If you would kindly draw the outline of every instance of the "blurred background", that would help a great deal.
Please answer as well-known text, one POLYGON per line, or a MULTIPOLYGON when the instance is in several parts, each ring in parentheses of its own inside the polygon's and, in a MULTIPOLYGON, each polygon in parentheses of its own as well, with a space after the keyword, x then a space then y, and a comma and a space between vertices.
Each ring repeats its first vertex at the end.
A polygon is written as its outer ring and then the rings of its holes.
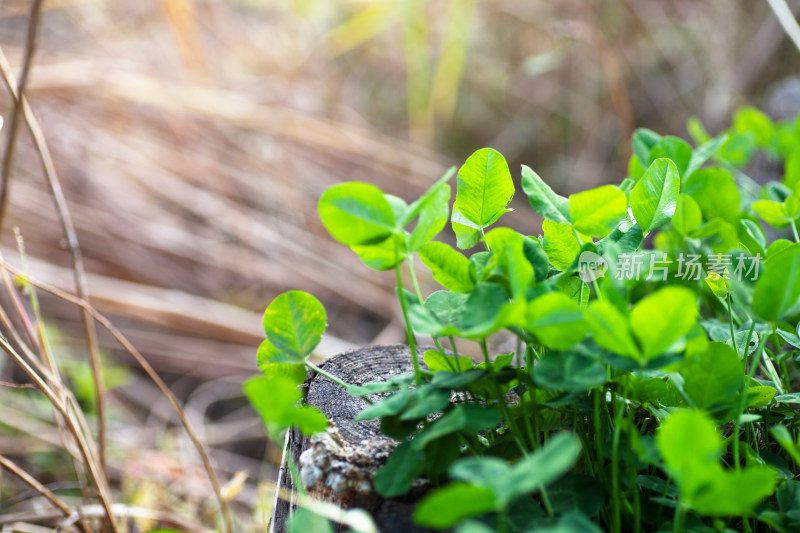
MULTIPOLYGON (((798 55, 767 3, 748 0, 564 0, 560 2, 495 0, 48 0, 44 9, 27 95, 51 149, 86 260, 93 303, 122 329, 185 401, 225 476, 246 469, 257 479, 269 479, 279 448, 265 445, 263 428, 241 397, 241 381, 256 373, 255 350, 262 336, 260 316, 268 302, 285 289, 305 289, 320 298, 328 310, 330 327, 319 356, 372 342, 402 342, 392 274, 370 271, 354 254, 331 239, 318 220, 315 203, 325 187, 346 180, 366 180, 410 201, 479 147, 490 146, 504 153, 517 181, 521 162, 531 166, 561 194, 624 179, 633 128, 645 127, 686 138, 686 119, 696 115, 712 133, 729 125, 732 109, 745 104, 768 106, 776 83, 798 72, 798 55)), ((168 453, 186 446, 165 403, 107 335, 100 335, 115 388, 112 404, 112 464, 131 498, 156 498, 165 485, 185 501, 203 501, 209 492, 194 459, 168 453)), ((33 143, 22 127, 2 238, 4 261, 25 267, 33 277, 73 291, 68 253, 33 143)), ((0 388, 0 453, 22 449, 57 453, 43 436, 53 431, 47 411, 37 420, 25 409, 30 395, 0 388)), ((57 352, 69 365, 77 388, 88 379, 78 309, 41 293, 41 307, 57 352)), ((29 0, 0 1, 0 47, 17 74, 23 60, 29 0)), ((531 213, 518 185, 517 209, 503 221, 522 231, 538 235, 541 220, 531 213)), ((258 502, 255 483, 247 484, 239 502, 248 513, 258 502)), ((0 114, 8 116, 10 99, 5 91, 0 96, 0 114)), ((800 1, 791 1, 790 9, 800 13, 800 1)), ((5 380, 14 376, 6 362, 5 380)))

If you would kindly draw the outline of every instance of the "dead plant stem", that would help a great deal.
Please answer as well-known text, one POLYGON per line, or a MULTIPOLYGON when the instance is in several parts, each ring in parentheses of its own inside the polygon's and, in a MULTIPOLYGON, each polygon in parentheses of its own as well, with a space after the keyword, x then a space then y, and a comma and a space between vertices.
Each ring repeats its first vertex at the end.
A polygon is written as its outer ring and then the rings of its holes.
MULTIPOLYGON (((74 226, 53 160, 42 129, 21 89, 22 81, 17 85, 6 57, 0 48, 0 73, 15 102, 15 109, 21 109, 44 169, 45 176, 55 204, 56 210, 70 253, 77 292, 82 299, 90 301, 82 253, 78 241, 74 226)), ((97 440, 101 467, 105 472, 106 464, 106 393, 95 325, 88 313, 82 308, 81 315, 95 390, 97 417, 97 440)), ((0 230, 2 227, 2 204, 0 204, 0 230)))
MULTIPOLYGON (((0 453, 0 465, 13 473, 37 492, 47 499, 67 517, 77 513, 70 508, 64 501, 59 498, 51 491, 18 465, 0 453)), ((81 529, 86 533, 91 533, 91 529, 82 517, 79 521, 81 529)))
MULTIPOLYGON (((2 225, 8 199, 9 182, 11 177, 20 119, 22 115, 22 108, 16 96, 12 94, 13 98, 9 128, 0 174, 0 235, 2 235, 2 225)), ((33 0, 29 14, 29 18, 23 63, 17 93, 23 95, 25 89, 36 46, 36 41, 42 4, 43 0, 33 0)), ((9 87, 10 91, 14 94, 14 90, 9 87)))
POLYGON ((226 532, 232 533, 232 523, 229 508, 222 494, 222 489, 205 447, 194 430, 177 398, 146 359, 138 350, 113 324, 110 320, 100 313, 86 300, 43 282, 29 278, 26 274, 3 262, 0 266, 15 275, 23 278, 29 283, 63 300, 79 306, 112 335, 115 339, 136 361, 161 392, 166 396, 176 413, 199 454, 218 501, 223 518, 226 532))

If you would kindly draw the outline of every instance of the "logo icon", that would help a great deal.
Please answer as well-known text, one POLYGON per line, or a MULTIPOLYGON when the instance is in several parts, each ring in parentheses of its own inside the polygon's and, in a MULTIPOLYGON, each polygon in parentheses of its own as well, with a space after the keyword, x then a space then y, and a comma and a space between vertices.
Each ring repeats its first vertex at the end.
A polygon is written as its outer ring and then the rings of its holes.
POLYGON ((578 264, 579 276, 581 280, 588 283, 596 280, 604 276, 608 270, 608 262, 600 255, 589 251, 585 251, 580 254, 578 264))

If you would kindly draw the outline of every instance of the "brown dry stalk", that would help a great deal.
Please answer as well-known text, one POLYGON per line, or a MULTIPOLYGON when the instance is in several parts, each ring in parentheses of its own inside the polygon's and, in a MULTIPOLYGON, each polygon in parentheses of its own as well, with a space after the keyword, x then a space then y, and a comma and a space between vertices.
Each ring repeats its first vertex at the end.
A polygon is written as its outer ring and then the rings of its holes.
MULTIPOLYGON (((212 533, 212 530, 173 514, 166 512, 151 509, 120 504, 114 504, 113 508, 116 515, 128 518, 138 518, 160 522, 166 525, 188 533, 212 533)), ((0 515, 0 526, 7 524, 20 523, 33 523, 50 522, 59 518, 59 514, 50 510, 36 510, 10 514, 0 515)), ((85 505, 77 508, 77 514, 86 518, 95 518, 104 516, 103 508, 98 505, 85 505)), ((72 524, 67 520, 59 524, 59 528, 65 528, 72 524)))
POLYGON ((94 454, 93 447, 87 436, 85 425, 82 421, 82 415, 76 408, 77 403, 70 398, 71 394, 62 384, 54 380, 47 369, 42 366, 37 359, 26 360, 4 337, 0 336, 0 346, 43 394, 64 419, 68 430, 76 441, 90 478, 98 493, 102 506, 106 510, 106 514, 111 530, 115 533, 119 532, 112 510, 112 502, 104 473, 98 469, 97 460, 94 454), (58 387, 57 393, 48 382, 58 387))
MULTIPOLYGON (((43 336, 40 340, 23 305, 11 278, 7 271, 3 270, 0 273, 7 292, 13 303, 18 316, 22 322, 28 336, 34 344, 33 348, 23 341, 15 326, 11 321, 4 308, 0 305, 0 323, 9 331, 17 346, 28 359, 41 365, 48 371, 47 378, 48 382, 58 385, 54 390, 55 393, 61 393, 61 401, 66 403, 67 397, 63 393, 67 389, 61 385, 63 382, 56 364, 48 350, 43 336)), ((85 479, 80 475, 81 453, 76 449, 74 440, 69 438, 70 433, 63 418, 53 405, 54 419, 63 446, 72 457, 84 495, 88 493, 85 479)), ((42 330, 42 325, 39 320, 37 329, 42 330)), ((0 254, 0 262, 4 259, 0 254)), ((31 294, 35 296, 31 288, 31 294)))
MULTIPOLYGON (((13 473, 37 492, 46 498, 67 517, 69 517, 78 512, 72 510, 64 501, 59 498, 51 491, 18 465, 0 453, 0 465, 13 473)), ((91 533, 91 530, 82 518, 79 522, 82 530, 87 533, 91 533)))
POLYGON ((36 389, 33 385, 25 383, 22 384, 18 383, 13 383, 2 381, 0 381, 0 387, 18 389, 36 389))
POLYGON ((87 311, 89 315, 111 334, 115 339, 136 361, 152 381, 167 398, 175 411, 201 458, 206 472, 220 506, 223 517, 226 533, 232 533, 232 522, 229 508, 222 494, 222 488, 205 447, 194 430, 177 398, 146 359, 138 350, 113 324, 110 320, 100 313, 86 300, 53 286, 36 280, 30 277, 23 272, 5 263, 0 260, 0 267, 23 279, 32 285, 61 299, 78 306, 87 311))
MULTIPOLYGON (((0 236, 2 232, 2 225, 7 204, 8 192, 14 158, 17 137, 22 110, 15 96, 12 104, 10 125, 0 174, 0 236)), ((29 14, 29 19, 24 56, 22 70, 19 82, 19 94, 23 94, 25 89, 36 46, 36 40, 41 10, 42 0, 33 0, 29 14)))
MULTIPOLYGON (((89 301, 89 294, 82 254, 75 229, 52 157, 41 127, 32 110, 23 92, 24 87, 22 78, 17 84, 4 52, 0 48, 0 72, 7 87, 13 98, 15 111, 21 109, 43 166, 46 179, 52 194, 56 210, 70 253, 77 292, 81 298, 89 301)), ((104 472, 106 467, 106 396, 97 336, 95 325, 88 313, 82 309, 81 313, 96 399, 98 433, 97 437, 100 467, 104 472)), ((0 231, 2 227, 3 208, 3 188, 0 192, 0 231)), ((7 185, 7 180, 3 179, 2 184, 7 185)))

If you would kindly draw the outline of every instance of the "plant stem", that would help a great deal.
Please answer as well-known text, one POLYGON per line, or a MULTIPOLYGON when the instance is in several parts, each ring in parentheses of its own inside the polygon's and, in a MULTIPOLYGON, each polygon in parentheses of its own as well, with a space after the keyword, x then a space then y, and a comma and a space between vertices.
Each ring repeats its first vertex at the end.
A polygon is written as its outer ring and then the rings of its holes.
POLYGON ((544 504, 547 514, 552 517, 555 514, 550 501, 545 487, 543 485, 541 488, 542 497, 542 501, 544 504))
POLYGON ((800 242, 800 237, 798 234, 797 226, 794 219, 792 219, 791 222, 791 227, 795 241, 796 242, 800 242))
MULTIPOLYGON (((344 388, 349 391, 350 385, 345 382, 339 378, 335 376, 324 370, 310 361, 306 360, 305 365, 310 369, 326 378, 332 382, 344 388)), ((373 404, 374 402, 370 400, 366 395, 361 398, 368 403, 373 404)))
MULTIPOLYGON (((737 472, 741 469, 740 463, 739 442, 739 434, 741 423, 741 416, 745 409, 746 395, 746 390, 748 382, 752 377, 755 371, 757 361, 764 348, 766 340, 766 336, 762 335, 757 348, 750 359, 750 365, 740 393, 740 400, 736 418, 734 422, 733 443, 734 466, 737 472)), ((745 346, 749 347, 750 341, 756 322, 752 320, 745 346)), ((747 356, 744 360, 747 361, 747 356)))
MULTIPOLYGON (((639 491, 636 484, 637 476, 636 470, 633 468, 629 468, 630 480, 630 486, 632 491, 634 503, 634 533, 639 533, 641 530, 641 505, 639 491)), ((634 465, 634 454, 632 446, 628 446, 628 465, 634 465)))
POLYGON ((298 493, 303 495, 308 494, 302 480, 300 473, 292 453, 287 453, 286 456, 287 461, 286 461, 291 477, 294 481, 294 486, 298 493))
MULTIPOLYGON (((532 385, 531 393, 532 425, 532 430, 534 438, 531 444, 532 446, 532 451, 539 447, 539 433, 537 415, 537 407, 536 390, 535 385, 532 385)), ((532 382, 534 381, 534 363, 535 349, 529 344, 526 345, 526 366, 532 382)))
POLYGON ((684 525, 686 514, 684 509, 680 500, 679 499, 676 506, 673 521, 673 529, 674 533, 683 533, 684 529, 684 525))
POLYGON ((425 301, 421 292, 415 272, 414 263, 414 258, 412 253, 408 260, 408 267, 410 278, 416 294, 421 303, 422 302, 425 301))
MULTIPOLYGON (((445 349, 441 343, 440 338, 434 335, 432 338, 435 345, 441 354, 445 355, 446 359, 445 360, 447 364, 451 371, 457 371, 453 364, 448 357, 447 359, 447 353, 445 349)), ((456 366, 460 372, 460 368, 458 364, 458 360, 456 358, 456 366)))
POLYGON ((619 473, 619 454, 620 426, 615 423, 612 440, 612 529, 616 533, 621 533, 621 501, 619 473))
MULTIPOLYGON (((528 408, 528 403, 525 397, 525 393, 520 393, 520 402, 523 412, 523 418, 526 432, 530 443, 531 449, 537 448, 535 435, 531 423, 531 417, 528 408)), ((522 367, 522 340, 518 338, 516 350, 518 367, 522 367)), ((535 396, 535 388, 531 384, 526 392, 532 396, 535 396)), ((526 345, 526 360, 528 359, 527 355, 528 351, 526 345)), ((530 370, 529 366, 526 371, 530 370)))
POLYGON ((516 443, 523 455, 527 454, 527 449, 522 440, 518 429, 515 425, 508 411, 506 403, 499 385, 497 381, 495 372, 490 360, 487 342, 485 337, 481 339, 480 343, 486 365, 492 379, 491 380, 493 384, 497 398, 497 406, 501 415, 508 423, 509 428, 516 443))
POLYGON ((612 530, 617 533, 621 532, 621 508, 622 504, 621 497, 619 467, 619 448, 621 433, 622 422, 625 412, 625 403, 624 398, 628 395, 624 388, 620 392, 619 400, 612 392, 612 400, 615 414, 613 423, 614 427, 612 441, 612 501, 613 505, 612 524, 612 530))
POLYGON ((397 292, 405 324, 406 333, 409 347, 411 354, 414 371, 415 382, 416 386, 421 384, 421 377, 417 349, 416 340, 408 316, 408 307, 404 290, 402 277, 401 264, 399 263, 395 268, 397 287, 397 292))
POLYGON ((455 339, 451 334, 448 338, 451 345, 451 349, 453 354, 455 357, 459 357, 459 354, 455 343, 455 339))
POLYGON ((508 510, 505 506, 498 514, 497 521, 497 529, 498 533, 507 533, 508 510))
POLYGON ((594 438, 597 457, 597 470, 603 482, 608 486, 608 482, 603 465, 604 460, 602 447, 603 439, 603 430, 600 411, 601 407, 601 395, 605 393, 603 387, 592 389, 593 405, 593 412, 594 438))
MULTIPOLYGON (((730 335, 731 333, 731 340, 734 350, 737 354, 739 353, 736 344, 732 315, 731 296, 730 291, 727 294, 727 300, 729 319, 730 335)), ((744 351, 744 358, 747 354, 747 346, 744 351)))

